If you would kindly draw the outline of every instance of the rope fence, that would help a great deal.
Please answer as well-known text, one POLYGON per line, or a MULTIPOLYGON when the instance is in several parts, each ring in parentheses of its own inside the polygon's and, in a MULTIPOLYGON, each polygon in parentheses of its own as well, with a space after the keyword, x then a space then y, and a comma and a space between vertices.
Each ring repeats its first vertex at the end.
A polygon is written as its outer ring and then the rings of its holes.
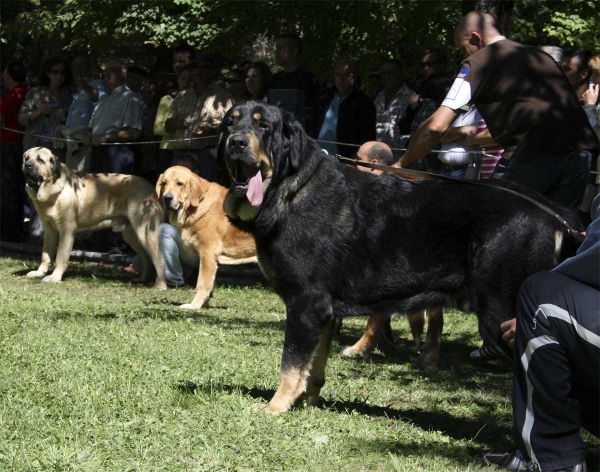
MULTIPOLYGON (((184 142, 207 140, 215 140, 216 136, 207 136, 205 137, 196 137, 166 140, 152 141, 138 141, 118 143, 102 143, 101 146, 122 145, 137 145, 158 144, 184 142)), ((81 144, 85 143, 82 141, 67 138, 51 137, 40 135, 32 134, 18 130, 5 127, 0 127, 0 129, 13 132, 20 134, 41 138, 47 140, 67 142, 81 144)), ((346 143, 323 140, 316 139, 316 141, 322 143, 335 144, 341 146, 347 146, 359 148, 361 146, 353 143, 346 143)), ((465 151, 471 154, 476 153, 486 157, 497 158, 498 156, 479 151, 465 151)), ((442 150, 431 150, 430 153, 438 154, 454 152, 458 151, 442 150)), ((393 151, 401 152, 406 151, 407 148, 389 148, 393 151)), ((409 139, 411 135, 401 135, 399 139, 409 139)), ((592 174, 598 174, 598 171, 591 171, 592 174)))

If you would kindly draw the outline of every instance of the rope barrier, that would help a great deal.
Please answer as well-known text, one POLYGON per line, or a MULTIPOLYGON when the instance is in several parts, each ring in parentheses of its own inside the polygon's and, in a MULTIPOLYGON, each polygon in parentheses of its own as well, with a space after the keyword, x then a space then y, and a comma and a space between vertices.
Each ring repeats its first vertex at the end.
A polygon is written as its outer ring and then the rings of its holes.
MULTIPOLYGON (((102 143, 103 146, 118 145, 133 145, 156 144, 191 141, 196 140, 215 140, 216 134, 211 136, 197 137, 176 139, 155 141, 142 141, 144 142, 136 141, 131 142, 109 143, 102 143)), ((4 127, 0 127, 0 129, 13 132, 20 134, 41 138, 47 140, 68 142, 80 144, 84 144, 84 142, 82 141, 66 138, 44 136, 25 132, 18 130, 4 127)))
MULTIPOLYGON (((170 140, 134 142, 114 143, 102 143, 101 146, 120 145, 133 145, 156 144, 182 142, 197 140, 214 140, 217 136, 212 136, 174 139, 170 140)), ((0 127, 0 129, 17 133, 50 140, 55 140, 80 144, 84 144, 83 141, 74 140, 66 138, 51 138, 47 136, 32 134, 18 130, 4 127, 0 127)), ((344 143, 317 139, 316 142, 334 144, 344 146, 360 147, 360 145, 349 143, 344 143)), ((478 153, 486 157, 498 158, 498 156, 478 151, 464 151, 470 153, 478 153)), ((431 150, 430 153, 438 154, 445 153, 456 152, 458 151, 442 150, 431 150)), ((391 148, 392 151, 406 151, 407 148, 391 148)), ((409 138, 411 135, 401 135, 401 139, 409 138)), ((592 174, 598 174, 598 171, 591 171, 592 174)))

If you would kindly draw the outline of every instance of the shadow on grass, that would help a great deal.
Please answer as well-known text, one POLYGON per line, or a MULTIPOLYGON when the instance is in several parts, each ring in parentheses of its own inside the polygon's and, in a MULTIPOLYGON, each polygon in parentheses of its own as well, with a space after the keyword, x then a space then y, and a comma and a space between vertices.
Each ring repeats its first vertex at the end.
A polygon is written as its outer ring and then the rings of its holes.
MULTIPOLYGON (((320 407, 340 414, 351 415, 356 413, 367 416, 381 418, 394 421, 389 428, 399 427, 395 421, 408 423, 425 431, 438 431, 457 440, 471 440, 475 439, 489 450, 505 447, 510 449, 511 445, 509 440, 502 441, 509 433, 506 427, 491 424, 485 418, 492 418, 493 404, 486 405, 489 411, 482 414, 480 419, 456 416, 443 411, 429 411, 419 408, 405 408, 401 409, 371 405, 359 400, 328 400, 321 398, 320 407)), ((212 395, 222 393, 248 396, 260 402, 269 402, 275 393, 275 390, 269 389, 252 388, 244 386, 223 384, 216 382, 210 382, 203 384, 199 384, 192 381, 182 381, 173 387, 182 394, 191 395, 199 394, 212 395)), ((402 453, 402 445, 391 443, 385 446, 387 451, 395 453, 402 453)), ((376 448, 382 447, 379 442, 375 441, 371 444, 376 448)), ((457 455, 444 453, 444 457, 454 457, 457 455)), ((298 406, 293 409, 302 408, 298 406)))

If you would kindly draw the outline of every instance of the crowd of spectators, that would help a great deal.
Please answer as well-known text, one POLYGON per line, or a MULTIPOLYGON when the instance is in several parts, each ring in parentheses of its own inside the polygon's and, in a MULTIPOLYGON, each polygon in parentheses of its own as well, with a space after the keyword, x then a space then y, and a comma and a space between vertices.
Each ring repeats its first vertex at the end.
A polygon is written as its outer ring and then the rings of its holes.
MULTIPOLYGON (((23 191, 13 191, 22 185, 19 168, 22 153, 33 146, 48 146, 69 167, 79 171, 133 173, 155 180, 166 168, 192 156, 196 160, 200 175, 208 180, 216 180, 215 147, 217 129, 226 111, 234 104, 249 100, 267 101, 291 113, 328 153, 356 157, 359 146, 370 141, 384 142, 391 150, 396 163, 421 125, 429 120, 448 95, 459 65, 449 63, 445 49, 433 46, 423 51, 420 78, 409 85, 405 80, 404 65, 398 58, 383 59, 378 72, 380 91, 369 97, 363 89, 359 61, 342 57, 332 65, 331 76, 321 87, 318 79, 304 64, 302 39, 298 35, 285 33, 275 39, 274 62, 280 69, 275 75, 265 62, 247 60, 226 65, 220 56, 206 52, 198 54, 190 45, 180 44, 172 50, 172 74, 154 78, 143 68, 116 58, 107 59, 102 70, 86 56, 46 58, 36 79, 29 75, 29 86, 24 65, 19 61, 10 62, 3 74, 4 95, 0 99, 2 158, 2 240, 23 240, 23 211, 34 211, 25 204, 23 191)), ((503 152, 502 146, 495 142, 476 106, 470 103, 426 155, 412 160, 410 168, 466 179, 486 179, 492 175, 503 152)), ((579 100, 594 130, 598 133, 598 91, 600 55, 579 49, 566 51, 554 46, 543 46, 544 50, 559 64, 572 89, 570 93, 579 100)), ((587 212, 597 186, 594 172, 581 208, 587 212)), ((29 237, 40 238, 42 229, 34 214, 29 214, 29 237)), ((581 203, 579 194, 570 206, 581 203)))

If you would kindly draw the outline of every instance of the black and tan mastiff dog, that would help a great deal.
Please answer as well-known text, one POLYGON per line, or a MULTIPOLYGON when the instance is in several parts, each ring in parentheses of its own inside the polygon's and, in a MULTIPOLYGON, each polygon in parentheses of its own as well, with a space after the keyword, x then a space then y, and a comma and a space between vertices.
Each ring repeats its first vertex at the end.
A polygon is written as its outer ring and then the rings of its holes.
POLYGON ((31 199, 44 227, 44 239, 41 263, 38 270, 29 272, 26 277, 41 277, 46 275, 56 255, 55 271, 43 278, 43 282, 60 282, 66 269, 76 232, 111 228, 115 231, 121 231, 125 240, 142 259, 143 269, 141 277, 133 282, 150 282, 153 263, 157 274, 155 288, 166 289, 165 264, 158 247, 158 228, 164 217, 164 213, 153 187, 149 182, 139 177, 119 174, 81 174, 68 168, 47 148, 35 147, 24 152, 22 169, 25 177, 27 194, 31 199))
POLYGON ((393 176, 374 176, 341 164, 333 157, 326 155, 291 116, 275 107, 259 102, 248 102, 231 108, 222 123, 218 160, 224 162, 232 182, 225 204, 226 212, 235 224, 250 231, 255 237, 259 264, 272 286, 286 303, 287 318, 279 388, 265 410, 274 413, 286 411, 304 396, 308 404, 316 404, 324 381, 334 316, 387 316, 392 313, 409 313, 432 307, 455 306, 462 310, 475 312, 483 325, 498 341, 501 337, 500 323, 515 317, 515 303, 519 287, 530 274, 555 267, 566 251, 574 251, 574 245, 564 227, 553 217, 526 200, 495 187, 434 180, 410 180, 393 176))

